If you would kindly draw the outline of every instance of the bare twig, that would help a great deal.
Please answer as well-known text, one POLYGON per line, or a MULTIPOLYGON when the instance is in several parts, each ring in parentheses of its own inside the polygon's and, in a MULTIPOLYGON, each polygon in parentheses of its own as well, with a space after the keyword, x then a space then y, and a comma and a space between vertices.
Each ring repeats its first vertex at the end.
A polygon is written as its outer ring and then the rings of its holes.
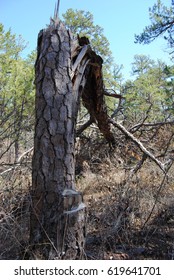
POLYGON ((122 108, 122 100, 124 99, 120 98, 119 97, 119 102, 117 107, 114 111, 111 116, 111 118, 114 118, 122 108))
POLYGON ((91 119, 91 118, 81 126, 76 132, 76 136, 78 136, 87 128, 95 121, 91 119))
POLYGON ((165 181, 167 177, 167 173, 166 172, 163 178, 161 183, 157 192, 155 201, 149 215, 148 216, 146 220, 143 225, 142 229, 142 231, 150 219, 157 203, 159 196, 160 193, 164 185, 165 181))
POLYGON ((133 127, 135 128, 129 130, 133 133, 134 133, 138 130, 139 130, 140 127, 143 126, 143 125, 147 119, 148 117, 148 115, 152 107, 152 105, 151 103, 145 114, 145 115, 144 119, 141 121, 142 122, 137 125, 133 127))
POLYGON ((12 167, 7 169, 0 173, 0 176, 4 175, 4 174, 9 172, 13 170, 18 166, 21 164, 16 164, 12 167))
MULTIPOLYGON (((18 159, 19 160, 15 163, 9 165, 11 165, 13 166, 1 172, 0 175, 1 176, 15 169, 19 166, 21 166, 21 162, 23 158, 33 150, 33 147, 23 153, 18 159)), ((8 165, 10 164, 6 164, 4 165, 8 165)))
POLYGON ((174 121, 166 121, 168 122, 163 122, 149 123, 139 123, 135 125, 132 127, 131 127, 130 131, 135 131, 133 130, 137 129, 137 126, 139 129, 139 126, 153 127, 166 125, 170 124, 168 125, 174 125, 174 121))
POLYGON ((169 139, 167 144, 166 147, 163 152, 160 156, 160 157, 165 156, 168 150, 174 136, 174 134, 173 132, 169 139))
POLYGON ((20 157, 19 157, 17 162, 20 163, 24 156, 25 156, 31 152, 34 148, 33 146, 32 148, 31 148, 23 153, 20 157))

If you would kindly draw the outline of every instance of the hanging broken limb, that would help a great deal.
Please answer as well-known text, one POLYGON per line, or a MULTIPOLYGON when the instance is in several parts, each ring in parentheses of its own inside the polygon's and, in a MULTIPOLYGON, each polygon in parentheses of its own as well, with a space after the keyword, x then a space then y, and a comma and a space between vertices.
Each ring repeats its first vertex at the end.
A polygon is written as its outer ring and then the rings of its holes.
MULTIPOLYGON (((109 117, 107 113, 107 108, 105 102, 104 96, 105 92, 103 81, 102 72, 102 65, 103 61, 102 58, 93 51, 90 46, 87 38, 83 37, 83 45, 82 42, 82 38, 78 37, 79 45, 76 41, 71 44, 77 49, 72 48, 73 59, 72 64, 72 72, 71 77, 73 84, 75 102, 78 102, 79 98, 79 94, 81 95, 83 104, 88 111, 90 115, 90 119, 97 124, 101 132, 107 140, 110 143, 114 145, 115 139, 111 129, 109 121, 109 117), (76 54, 76 56, 73 55, 76 54)), ((91 123, 91 122, 87 122, 87 125, 91 123)))
MULTIPOLYGON (((73 49, 73 51, 76 55, 74 62, 72 66, 72 75, 71 77, 74 82, 74 85, 79 95, 79 88, 83 103, 90 115, 90 120, 85 123, 82 127, 78 129, 77 133, 78 135, 89 126, 92 122, 96 122, 96 123, 106 139, 109 142, 113 145, 115 145, 115 140, 113 132, 111 130, 111 124, 121 131, 127 137, 143 152, 143 162, 147 157, 154 161, 165 174, 173 162, 171 159, 164 163, 159 160, 149 151, 144 146, 137 138, 122 125, 114 121, 112 118, 115 114, 110 117, 108 115, 104 95, 112 96, 117 98, 122 99, 122 96, 118 94, 110 94, 105 90, 103 81, 102 72, 102 66, 103 62, 102 58, 95 53, 90 47, 89 42, 87 38, 83 37, 83 46, 79 47, 80 43, 73 44, 76 46, 76 50, 73 49)), ((79 42, 82 40, 78 37, 79 42)))

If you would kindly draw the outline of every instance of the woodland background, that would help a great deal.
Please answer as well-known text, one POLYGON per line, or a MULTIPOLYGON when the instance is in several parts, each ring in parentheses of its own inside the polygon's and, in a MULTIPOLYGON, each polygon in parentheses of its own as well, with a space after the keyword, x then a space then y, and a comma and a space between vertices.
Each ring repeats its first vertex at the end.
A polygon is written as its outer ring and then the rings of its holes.
MULTIPOLYGON (((174 79, 174 67, 161 60, 154 61, 151 57, 143 55, 135 55, 132 65, 132 78, 125 81, 121 71, 123 67, 115 63, 109 47, 109 43, 100 26, 94 24, 93 15, 89 12, 69 9, 63 16, 64 23, 73 33, 88 37, 93 50, 103 58, 103 76, 106 90, 112 95, 119 94, 122 98, 106 97, 108 113, 115 121, 122 124, 130 132, 159 160, 167 163, 170 159, 170 165, 165 173, 151 160, 145 156, 133 142, 115 127, 113 127, 116 143, 114 147, 110 146, 100 133, 97 125, 93 124, 76 137, 76 181, 77 189, 83 192, 85 202, 87 206, 87 226, 86 253, 87 259, 174 259, 174 199, 173 195, 174 185, 173 181, 174 168, 173 164, 174 152, 174 79)), ((0 140, 0 259, 24 259, 27 251, 29 230, 31 174, 35 115, 35 103, 34 68, 36 56, 36 50, 23 59, 22 52, 25 48, 25 43, 22 38, 12 34, 11 30, 6 31, 2 23, 0 26, 0 140)), ((160 0, 149 11, 151 24, 145 28, 143 32, 135 37, 136 42, 148 44, 157 37, 163 35, 169 48, 172 63, 174 40, 173 32, 174 16, 174 5, 173 0, 170 8, 165 7, 160 0)), ((80 103, 77 126, 77 131, 90 118, 86 110, 80 103)))

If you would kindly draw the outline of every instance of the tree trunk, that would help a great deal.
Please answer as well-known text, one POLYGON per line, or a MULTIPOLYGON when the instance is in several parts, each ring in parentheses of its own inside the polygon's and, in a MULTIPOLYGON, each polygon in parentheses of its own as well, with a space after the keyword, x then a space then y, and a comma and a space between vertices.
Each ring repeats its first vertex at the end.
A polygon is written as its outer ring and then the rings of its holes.
POLYGON ((32 165, 32 197, 30 235, 30 245, 31 251, 30 258, 55 259, 84 259, 85 224, 85 207, 81 194, 75 190, 75 176, 74 172, 75 168, 74 155, 74 130, 75 126, 78 102, 77 101, 78 97, 74 95, 73 84, 71 80, 71 36, 60 21, 58 26, 53 25, 44 30, 41 30, 38 37, 38 49, 37 58, 35 66, 36 76, 35 82, 36 86, 36 117, 33 160, 32 165))
POLYGON ((80 94, 84 103, 90 114, 89 126, 91 122, 96 122, 100 130, 104 136, 110 143, 114 144, 115 140, 111 131, 104 96, 105 91, 103 83, 102 72, 102 58, 93 52, 86 37, 75 38, 67 31, 62 23, 56 19, 51 26, 39 33, 38 40, 38 53, 35 67, 36 73, 36 117, 33 160, 32 167, 32 198, 30 236, 30 247, 32 250, 32 258, 57 259, 84 259, 85 225, 85 205, 81 194, 75 190, 74 135, 80 94))

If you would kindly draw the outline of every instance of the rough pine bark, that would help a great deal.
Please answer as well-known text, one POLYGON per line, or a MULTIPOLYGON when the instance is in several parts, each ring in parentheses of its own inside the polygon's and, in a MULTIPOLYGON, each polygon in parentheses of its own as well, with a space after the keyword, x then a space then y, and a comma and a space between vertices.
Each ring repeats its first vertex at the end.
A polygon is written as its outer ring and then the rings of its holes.
POLYGON ((75 190, 74 157, 74 132, 77 110, 74 106, 78 106, 78 102, 74 101, 74 94, 73 85, 71 79, 71 36, 60 21, 57 26, 53 25, 44 30, 41 30, 38 37, 38 43, 37 58, 35 66, 36 77, 35 81, 36 87, 36 100, 35 104, 36 110, 36 118, 34 144, 34 152, 32 166, 32 198, 30 226, 30 258, 57 259, 84 259, 85 219, 85 206, 82 200, 82 195, 75 190))

